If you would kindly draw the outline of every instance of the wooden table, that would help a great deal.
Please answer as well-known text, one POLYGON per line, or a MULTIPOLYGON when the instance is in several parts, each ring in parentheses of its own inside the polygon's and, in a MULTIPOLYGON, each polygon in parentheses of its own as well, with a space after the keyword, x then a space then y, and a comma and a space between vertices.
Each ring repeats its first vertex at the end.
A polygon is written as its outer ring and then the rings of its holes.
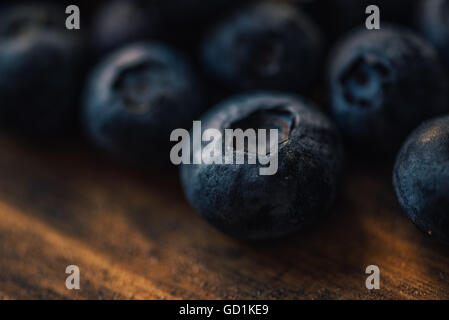
POLYGON ((372 169, 350 166, 339 202, 326 222, 307 234, 274 242, 254 244, 239 242, 222 235, 198 217, 185 201, 175 172, 162 172, 145 175, 105 159, 79 143, 56 150, 34 147, 2 137, 0 143, 0 299, 57 299, 61 298, 118 299, 248 299, 449 299, 449 248, 422 234, 408 220, 398 207, 390 181, 390 169, 372 169), (369 291, 365 288, 365 267, 372 264, 379 265, 381 272, 381 290, 369 291), (65 267, 76 264, 81 270, 81 290, 67 290, 65 286, 65 267))

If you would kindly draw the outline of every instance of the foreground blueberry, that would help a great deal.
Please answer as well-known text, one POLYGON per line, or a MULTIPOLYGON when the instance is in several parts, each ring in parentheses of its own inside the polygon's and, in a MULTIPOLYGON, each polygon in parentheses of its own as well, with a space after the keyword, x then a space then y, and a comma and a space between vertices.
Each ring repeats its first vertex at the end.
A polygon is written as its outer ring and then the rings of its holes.
POLYGON ((449 111, 447 78, 436 54, 429 45, 411 32, 397 27, 390 26, 378 31, 357 31, 349 35, 337 49, 331 61, 329 75, 330 105, 333 116, 341 129, 348 139, 367 149, 373 149, 381 153, 395 152, 409 133, 424 120, 440 114, 449 111))
POLYGON ((423 231, 438 238, 449 241, 449 124, 449 115, 425 123, 412 133, 403 146, 397 158, 393 176, 393 180, 397 196, 402 207, 412 221, 423 231))
POLYGON ((201 113, 203 105, 199 85, 186 61, 176 52, 164 46, 153 43, 141 43, 128 46, 112 54, 99 64, 92 73, 85 92, 83 110, 83 121, 86 131, 92 142, 102 149, 116 156, 138 165, 158 164, 169 161, 170 134, 175 128, 189 127, 194 119, 201 113))
POLYGON ((6 8, 1 14, 0 19, 0 126, 21 134, 36 137, 57 137, 67 132, 74 122, 75 108, 77 104, 83 67, 83 45, 78 33, 68 32, 65 26, 65 16, 63 8, 40 5, 19 5, 6 8))
MULTIPOLYGON (((310 225, 320 220, 335 200, 337 184, 342 168, 342 150, 338 132, 328 119, 316 109, 299 97, 274 93, 253 93, 233 97, 217 105, 202 118, 202 129, 214 128, 223 131, 227 129, 279 129, 278 151, 275 155, 270 148, 271 156, 278 156, 278 171, 273 175, 260 175, 261 164, 204 164, 183 164, 181 168, 181 179, 186 196, 198 213, 220 230, 232 236, 252 240, 280 237, 291 233, 307 229, 310 225)), ((246 156, 253 156, 248 145, 244 150, 246 156)), ((240 151, 231 148, 235 154, 240 151)))
POLYGON ((264 2, 249 6, 228 18, 220 24, 205 38, 202 48, 202 58, 205 70, 213 77, 233 89, 272 89, 301 91, 309 87, 318 76, 320 69, 322 43, 321 38, 316 26, 301 12, 294 7, 286 4, 264 2))
POLYGON ((419 26, 425 37, 437 48, 440 53, 442 58, 446 64, 449 64, 449 1, 445 0, 427 0, 422 2, 422 5, 419 11, 419 26))

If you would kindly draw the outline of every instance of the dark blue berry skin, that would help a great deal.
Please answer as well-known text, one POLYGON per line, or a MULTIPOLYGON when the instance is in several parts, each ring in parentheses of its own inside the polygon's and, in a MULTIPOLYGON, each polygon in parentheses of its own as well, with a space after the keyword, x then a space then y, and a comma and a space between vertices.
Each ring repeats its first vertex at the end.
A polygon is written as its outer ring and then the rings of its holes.
POLYGON ((181 179, 186 196, 198 213, 218 229, 227 234, 245 240, 257 240, 275 238, 303 230, 321 219, 334 201, 337 191, 337 184, 342 168, 342 149, 338 132, 331 122, 313 106, 297 96, 266 92, 259 92, 235 96, 217 105, 202 118, 202 129, 213 128, 221 131, 227 128, 240 129, 280 129, 278 154, 279 166, 276 175, 259 175, 260 164, 227 165, 185 164, 181 165, 181 179))
POLYGON ((368 16, 365 12, 368 5, 375 5, 379 7, 380 11, 381 28, 385 22, 405 25, 409 27, 414 26, 414 20, 416 8, 420 0, 327 0, 303 0, 299 2, 301 7, 320 25, 328 40, 333 41, 341 37, 341 35, 357 27, 364 26, 368 16))
POLYGON ((397 196, 401 206, 411 220, 423 231, 428 234, 449 242, 449 115, 426 122, 416 129, 405 142, 397 158, 393 176, 393 180, 397 196))
POLYGON ((401 144, 412 130, 423 121, 448 111, 447 78, 435 52, 429 45, 411 32, 397 27, 385 27, 378 31, 361 30, 351 33, 335 51, 331 60, 328 77, 330 108, 336 122, 348 140, 365 149, 372 149, 381 154, 393 153, 398 150, 401 144))
POLYGON ((0 125, 6 129, 28 137, 51 138, 58 137, 68 132, 70 128, 74 127, 77 102, 80 94, 82 71, 84 64, 84 48, 82 40, 77 32, 69 32, 65 27, 65 17, 64 8, 52 7, 41 5, 18 5, 9 7, 0 15, 0 125))
POLYGON ((99 10, 93 20, 92 35, 92 43, 94 50, 97 54, 101 55, 119 48, 119 47, 141 40, 145 40, 154 37, 158 32, 158 19, 156 19, 157 13, 156 11, 151 12, 148 0, 146 5, 143 1, 135 1, 114 0, 105 3, 99 10))
POLYGON ((190 127, 193 121, 201 114, 203 106, 201 88, 190 67, 183 57, 175 51, 162 45, 147 42, 128 46, 114 53, 103 60, 94 70, 90 76, 84 96, 83 113, 83 121, 87 134, 95 145, 104 150, 135 165, 164 164, 169 162, 170 132, 177 128, 190 127))
POLYGON ((422 5, 418 13, 420 29, 424 35, 438 50, 443 61, 449 66, 449 1, 445 0, 428 0, 422 1, 422 5))
POLYGON ((152 40, 159 40, 183 47, 194 40, 195 36, 201 33, 199 29, 207 23, 208 19, 215 17, 220 12, 236 5, 233 1, 221 0, 178 0, 162 1, 140 0, 115 0, 105 2, 93 19, 92 36, 92 43, 93 51, 100 55, 104 54, 120 47, 137 41, 152 40))
POLYGON ((203 43, 201 53, 204 70, 213 78, 232 89, 267 89, 299 91, 303 91, 309 87, 319 75, 322 52, 322 42, 319 31, 313 22, 299 10, 287 4, 262 2, 244 8, 223 21, 208 34, 203 43))

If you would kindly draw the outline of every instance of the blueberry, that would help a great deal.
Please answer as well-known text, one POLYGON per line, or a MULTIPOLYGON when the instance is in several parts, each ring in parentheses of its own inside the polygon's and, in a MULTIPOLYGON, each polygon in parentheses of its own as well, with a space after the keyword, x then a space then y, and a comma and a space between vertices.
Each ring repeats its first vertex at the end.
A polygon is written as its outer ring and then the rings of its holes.
MULTIPOLYGON (((311 225, 321 219, 332 204, 336 196, 337 186, 342 167, 342 150, 338 132, 331 122, 313 106, 299 97, 279 93, 257 92, 232 97, 217 105, 202 118, 202 129, 214 128, 223 131, 227 129, 279 129, 278 160, 278 172, 273 175, 261 175, 259 170, 263 164, 233 164, 229 165, 211 164, 182 164, 181 169, 181 180, 187 198, 200 215, 220 230, 234 237, 251 240, 274 238, 307 229, 311 225)), ((247 145, 245 155, 249 154, 247 145)))
POLYGON ((222 0, 210 0, 206 2, 202 0, 183 0, 161 1, 137 0, 113 0, 105 3, 99 10, 93 20, 92 45, 96 53, 100 55, 111 51, 120 47, 137 41, 148 40, 157 40, 171 43, 176 45, 191 41, 192 33, 200 33, 198 25, 203 25, 209 16, 214 17, 221 10, 225 10, 232 5, 232 1, 222 0))
POLYGON ((302 91, 309 88, 320 72, 322 41, 316 26, 300 11, 288 4, 262 2, 247 7, 230 16, 217 26, 211 32, 205 39, 201 49, 204 68, 213 78, 233 89, 268 89, 302 91))
POLYGON ((149 1, 135 1, 116 0, 107 2, 99 9, 98 14, 93 18, 92 39, 94 50, 100 55, 118 48, 124 45, 140 40, 150 38, 158 33, 158 28, 157 12, 150 10, 149 1))
POLYGON ((0 126, 21 134, 36 137, 57 137, 68 131, 67 129, 73 127, 75 110, 82 75, 84 46, 78 32, 68 32, 65 26, 64 8, 32 5, 19 5, 9 7, 2 12, 0 20, 0 126))
POLYGON ((377 5, 380 10, 381 27, 383 27, 383 23, 398 23, 403 25, 414 26, 414 13, 420 0, 324 0, 302 0, 300 3, 304 10, 320 25, 329 40, 334 40, 339 38, 342 34, 347 32, 356 27, 364 26, 368 15, 364 12, 369 5, 377 5))
POLYGON ((427 0, 422 2, 422 6, 419 11, 419 26, 425 37, 437 48, 440 53, 442 58, 446 64, 449 64, 449 1, 443 0, 427 0))
POLYGON ((96 146, 135 165, 161 164, 169 161, 169 144, 171 131, 177 128, 188 127, 192 122, 202 111, 203 106, 201 88, 190 67, 183 57, 174 50, 160 44, 146 42, 130 45, 114 53, 103 60, 94 70, 90 76, 84 97, 83 112, 83 120, 87 134, 96 146))
POLYGON ((395 152, 409 133, 424 120, 448 111, 447 78, 433 49, 425 42, 411 32, 398 27, 389 26, 377 31, 362 30, 351 33, 336 50, 331 61, 328 75, 331 111, 338 125, 349 140, 367 149, 373 149, 382 154, 395 152))
POLYGON ((445 116, 424 123, 411 134, 403 146, 397 158, 394 170, 393 180, 397 196, 401 206, 408 216, 421 230, 442 240, 449 241, 449 116, 445 116))

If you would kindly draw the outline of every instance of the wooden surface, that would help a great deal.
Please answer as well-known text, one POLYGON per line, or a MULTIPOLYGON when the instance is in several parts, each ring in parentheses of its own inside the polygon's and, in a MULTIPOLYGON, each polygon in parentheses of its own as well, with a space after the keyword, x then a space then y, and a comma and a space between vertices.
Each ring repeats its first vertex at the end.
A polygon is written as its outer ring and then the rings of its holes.
POLYGON ((390 181, 390 169, 350 168, 340 200, 328 221, 308 234, 270 243, 251 244, 239 242, 220 234, 198 217, 185 201, 175 173, 159 172, 157 177, 150 174, 146 176, 108 161, 79 144, 59 150, 48 150, 24 145, 6 138, 0 138, 0 299, 57 299, 61 298, 118 299, 220 299, 224 298, 267 299, 449 299, 449 247, 438 243, 422 234, 408 221, 398 208, 390 181), (381 268, 381 290, 369 292, 365 287, 365 268, 372 263, 381 268), (70 291, 65 288, 65 267, 72 264, 78 265, 81 271, 81 291, 70 291))

